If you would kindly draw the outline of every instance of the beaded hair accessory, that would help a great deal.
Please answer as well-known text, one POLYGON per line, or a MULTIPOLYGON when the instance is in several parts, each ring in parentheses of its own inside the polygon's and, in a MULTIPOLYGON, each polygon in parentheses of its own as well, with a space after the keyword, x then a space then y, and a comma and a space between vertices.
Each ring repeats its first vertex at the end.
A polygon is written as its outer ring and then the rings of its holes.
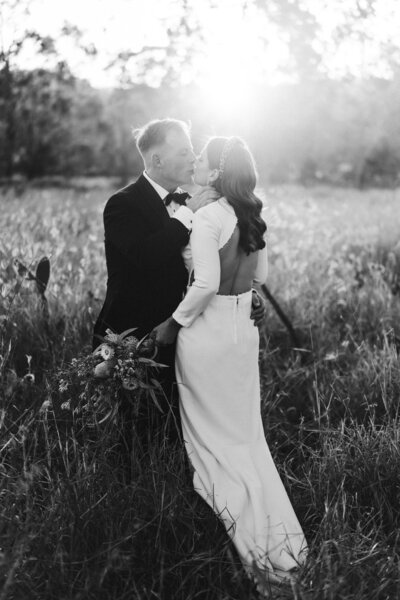
POLYGON ((233 137, 229 137, 231 138, 228 138, 223 147, 220 159, 219 166, 219 175, 222 176, 225 168, 227 158, 230 152, 237 142, 237 138, 233 137))

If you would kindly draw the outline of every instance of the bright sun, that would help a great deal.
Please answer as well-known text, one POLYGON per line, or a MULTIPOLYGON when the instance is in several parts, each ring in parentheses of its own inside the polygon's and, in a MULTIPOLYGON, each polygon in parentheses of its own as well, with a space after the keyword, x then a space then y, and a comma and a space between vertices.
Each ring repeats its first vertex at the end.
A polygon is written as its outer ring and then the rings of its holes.
POLYGON ((209 108, 218 113, 231 115, 250 107, 254 97, 254 90, 261 80, 278 83, 278 66, 287 60, 287 47, 280 41, 277 33, 261 14, 254 9, 243 10, 239 3, 235 4, 231 1, 228 7, 224 2, 203 14, 208 24, 205 28, 205 53, 199 58, 197 66, 200 74, 198 82, 202 90, 204 102, 209 108))

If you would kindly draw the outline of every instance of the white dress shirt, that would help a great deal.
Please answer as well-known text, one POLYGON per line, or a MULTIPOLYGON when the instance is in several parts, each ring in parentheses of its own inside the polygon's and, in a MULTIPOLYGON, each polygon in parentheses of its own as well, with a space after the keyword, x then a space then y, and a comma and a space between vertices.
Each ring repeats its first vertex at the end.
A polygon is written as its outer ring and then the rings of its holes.
MULTIPOLYGON (((174 218, 180 221, 188 230, 192 229, 193 212, 187 207, 179 204, 174 201, 172 201, 166 208, 170 217, 174 218)), ((144 170, 143 175, 152 186, 159 195, 162 200, 164 201, 169 192, 152 179, 144 170)), ((174 192, 184 192, 179 187, 174 192)))

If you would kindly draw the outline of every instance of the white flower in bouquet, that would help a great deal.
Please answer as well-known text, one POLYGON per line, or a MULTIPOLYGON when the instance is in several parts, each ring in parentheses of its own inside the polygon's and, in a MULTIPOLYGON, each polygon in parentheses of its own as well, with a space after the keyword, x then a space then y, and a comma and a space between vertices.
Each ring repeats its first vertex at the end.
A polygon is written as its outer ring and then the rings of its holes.
POLYGON ((96 365, 94 369, 94 375, 96 378, 105 379, 109 378, 112 375, 115 364, 115 362, 110 360, 106 360, 96 365))
POLYGON ((100 348, 101 348, 100 353, 102 357, 105 361, 110 360, 114 355, 114 349, 110 346, 106 344, 102 344, 100 348))
POLYGON ((100 356, 104 360, 108 360, 114 357, 115 352, 112 346, 108 344, 104 343, 103 343, 93 352, 94 356, 100 356))

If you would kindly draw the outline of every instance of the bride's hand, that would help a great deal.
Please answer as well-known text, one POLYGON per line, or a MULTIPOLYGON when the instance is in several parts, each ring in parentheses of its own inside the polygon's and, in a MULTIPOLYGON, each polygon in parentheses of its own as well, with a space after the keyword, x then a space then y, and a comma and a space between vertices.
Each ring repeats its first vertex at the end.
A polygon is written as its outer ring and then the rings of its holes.
POLYGON ((157 346, 164 346, 169 345, 175 342, 176 337, 181 326, 171 317, 153 329, 151 337, 153 337, 157 346))
POLYGON ((195 193, 191 198, 186 201, 186 206, 194 212, 221 197, 221 194, 215 190, 216 189, 210 186, 205 186, 195 193))

